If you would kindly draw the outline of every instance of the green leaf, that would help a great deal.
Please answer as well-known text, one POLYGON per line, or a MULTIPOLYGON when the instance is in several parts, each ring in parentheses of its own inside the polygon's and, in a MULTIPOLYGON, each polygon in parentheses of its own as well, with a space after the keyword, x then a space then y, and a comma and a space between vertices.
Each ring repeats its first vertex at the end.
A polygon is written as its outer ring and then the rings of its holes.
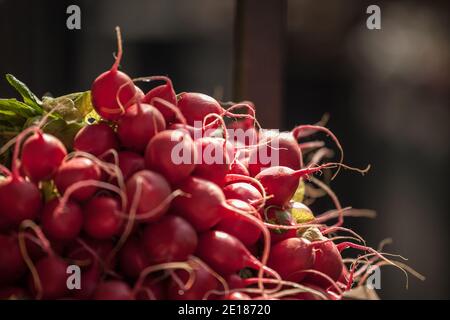
POLYGON ((40 113, 28 105, 15 99, 0 99, 0 110, 9 111, 13 112, 16 114, 25 118, 32 117, 40 114, 40 113))
POLYGON ((92 112, 93 108, 91 101, 90 91, 74 93, 59 97, 55 98, 49 97, 43 97, 43 105, 44 109, 48 112, 54 109, 53 113, 57 115, 67 121, 83 121, 86 116, 91 112, 92 112))
POLYGON ((51 134, 57 137, 65 145, 68 150, 71 150, 73 146, 73 140, 75 136, 78 132, 85 124, 78 122, 67 123, 64 119, 55 119, 50 121, 44 126, 43 130, 47 133, 51 134))
POLYGON ((14 87, 19 93, 22 96, 25 103, 31 106, 37 110, 41 110, 42 111, 41 107, 42 103, 31 91, 25 84, 10 74, 6 74, 6 78, 10 85, 14 87))

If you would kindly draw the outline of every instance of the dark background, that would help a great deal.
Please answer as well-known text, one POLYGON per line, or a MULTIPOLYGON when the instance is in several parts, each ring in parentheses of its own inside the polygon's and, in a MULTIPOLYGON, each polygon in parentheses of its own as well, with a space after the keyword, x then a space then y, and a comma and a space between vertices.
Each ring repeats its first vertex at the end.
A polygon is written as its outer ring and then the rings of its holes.
MULTIPOLYGON (((345 148, 347 163, 362 167, 371 162, 372 170, 364 177, 345 171, 331 184, 345 206, 375 209, 379 215, 376 220, 349 219, 349 225, 368 238, 368 244, 376 247, 383 238, 392 237, 395 242, 386 249, 409 258, 408 264, 427 276, 425 283, 411 277, 408 291, 402 273, 389 267, 383 269, 380 296, 387 299, 449 299, 448 195, 449 129, 449 5, 444 1, 383 1, 369 2, 357 0, 337 1, 289 0, 287 4, 282 49, 284 66, 282 84, 283 106, 272 111, 280 116, 282 129, 288 129, 300 123, 314 123, 327 111, 332 117, 328 125, 339 137, 345 148), (381 7, 381 30, 367 30, 366 25, 366 7, 374 3, 381 7)), ((236 0, 150 0, 46 1, 0 0, 0 74, 11 73, 26 83, 38 96, 50 92, 55 96, 89 89, 92 80, 112 65, 115 46, 114 26, 121 26, 124 39, 123 70, 134 76, 166 74, 172 78, 177 91, 199 91, 226 100, 235 99, 236 59, 236 0), (66 9, 71 3, 81 6, 82 21, 81 30, 70 31, 66 27, 66 9)), ((12 97, 14 93, 3 80, 0 84, 0 97, 12 97)), ((266 50, 280 50, 267 41, 266 50)), ((261 28, 259 36, 263 38, 267 30, 261 28)), ((278 79, 260 79, 266 84, 278 79)))

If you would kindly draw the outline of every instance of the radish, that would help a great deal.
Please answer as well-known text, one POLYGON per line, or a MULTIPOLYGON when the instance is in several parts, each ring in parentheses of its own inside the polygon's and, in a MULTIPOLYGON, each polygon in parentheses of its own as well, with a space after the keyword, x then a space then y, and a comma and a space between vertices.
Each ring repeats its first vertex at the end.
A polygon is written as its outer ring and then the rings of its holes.
MULTIPOLYGON (((101 171, 98 165, 88 158, 80 157, 76 157, 62 163, 55 175, 54 181, 58 190, 62 195, 74 183, 86 180, 100 180, 101 176, 101 171)), ((97 188, 96 186, 87 186, 78 189, 71 194, 71 198, 79 201, 83 201, 88 199, 96 192, 97 188)))
POLYGON ((223 188, 223 193, 227 199, 238 199, 250 204, 254 204, 263 202, 263 198, 261 194, 256 187, 248 183, 244 182, 237 182, 229 184, 223 188))
POLYGON ((20 287, 10 286, 12 287, 4 287, 0 288, 0 300, 25 300, 29 298, 27 293, 26 290, 20 287))
POLYGON ((314 263, 315 257, 315 253, 309 240, 302 238, 288 238, 272 246, 268 262, 268 266, 279 273, 282 278, 286 280, 297 282, 301 281, 307 274, 301 271, 311 269, 314 263))
POLYGON ((42 220, 42 228, 47 237, 53 240, 64 241, 72 240, 76 238, 80 232, 83 224, 83 214, 81 208, 74 201, 67 201, 61 209, 61 199, 55 198, 47 203, 44 207, 41 220, 42 220))
POLYGON ((125 282, 117 280, 107 280, 109 281, 104 281, 99 284, 94 294, 93 299, 96 300, 133 300, 131 288, 125 282))
MULTIPOLYGON (((222 212, 223 217, 215 228, 216 229, 227 233, 235 237, 241 241, 244 245, 248 247, 254 244, 258 241, 261 236, 261 230, 252 223, 245 219, 242 215, 238 214, 229 208, 224 207, 222 212)), ((247 211, 249 215, 254 215, 255 209, 249 204, 240 200, 235 199, 225 200, 232 207, 234 207, 242 211, 247 211)))
POLYGON ((232 163, 230 167, 229 173, 232 174, 236 174, 248 176, 250 175, 248 168, 244 165, 242 161, 235 159, 232 163))
POLYGON ((27 267, 23 258, 21 252, 17 238, 12 235, 6 235, 0 234, 0 286, 7 284, 12 284, 24 275, 27 270, 27 267))
POLYGON ((252 298, 248 295, 244 293, 240 292, 233 292, 223 297, 223 300, 252 300, 252 298))
POLYGON ((109 263, 105 267, 109 269, 113 269, 116 264, 116 259, 108 259, 114 247, 114 243, 110 240, 101 240, 93 239, 88 237, 84 237, 83 240, 79 239, 75 242, 70 244, 66 250, 66 256, 70 259, 80 261, 91 261, 91 264, 99 262, 103 264, 107 262, 109 263))
MULTIPOLYGON (((41 287, 42 299, 56 299, 65 297, 69 292, 66 284, 68 276, 67 272, 68 264, 64 260, 54 255, 51 255, 44 257, 37 262, 35 266, 36 271, 41 287)), ((37 292, 33 277, 30 274, 29 281, 29 289, 35 296, 37 292)))
POLYGON ((148 225, 144 230, 142 243, 147 253, 153 263, 160 263, 178 261, 185 261, 190 255, 194 253, 197 246, 197 235, 195 229, 185 220, 179 216, 171 215, 167 215, 156 222, 148 225))
POLYGON ((155 135, 147 146, 145 153, 145 159, 146 167, 151 170, 154 170, 164 175, 171 184, 176 184, 184 180, 191 175, 195 168, 196 156, 196 150, 193 141, 190 136, 185 133, 181 130, 166 130, 155 135))
POLYGON ((130 177, 135 173, 144 169, 145 167, 145 161, 143 157, 139 154, 134 152, 128 151, 120 151, 118 154, 118 165, 122 173, 124 179, 126 180, 130 177))
MULTIPOLYGON (((270 206, 265 211, 265 218, 266 222, 277 225, 282 225, 293 226, 297 224, 297 223, 294 219, 289 211, 281 209, 276 207, 270 206)), ((273 244, 289 238, 297 237, 297 229, 271 229, 271 241, 273 244)))
POLYGON ((218 223, 222 216, 221 206, 225 201, 225 197, 221 189, 215 183, 195 177, 189 177, 178 187, 189 196, 181 196, 173 200, 173 206, 176 212, 186 219, 199 232, 208 230, 218 223))
POLYGON ((164 118, 160 112, 154 107, 148 104, 144 104, 139 102, 132 105, 120 119, 118 123, 117 133, 121 142, 122 146, 137 152, 143 152, 151 139, 154 136, 159 132, 164 130, 166 126, 164 118))
POLYGON ((97 157, 101 156, 102 154, 111 149, 118 149, 118 139, 113 129, 107 124, 103 122, 99 123, 85 126, 78 132, 74 139, 73 146, 75 150, 79 151, 83 151, 92 154, 97 157))
POLYGON ((175 106, 177 105, 177 99, 176 94, 173 87, 172 81, 168 77, 162 76, 153 76, 147 80, 162 80, 166 82, 165 84, 157 86, 149 91, 142 99, 142 103, 150 104, 160 111, 164 118, 167 124, 169 124, 175 121, 175 113, 169 110, 154 98, 160 98, 175 106))
POLYGON ((138 300, 163 300, 167 299, 167 294, 166 281, 160 280, 156 280, 148 276, 143 282, 140 292, 137 293, 136 298, 138 300))
POLYGON ((167 129, 172 130, 181 131, 187 134, 194 140, 201 138, 204 136, 202 132, 203 132, 203 128, 201 126, 199 127, 195 127, 185 124, 178 123, 174 123, 170 125, 169 125, 167 129))
MULTIPOLYGON (((315 251, 315 261, 312 267, 312 269, 316 270, 329 276, 333 281, 337 281, 340 277, 343 271, 343 266, 344 266, 341 255, 336 246, 332 241, 327 239, 322 241, 312 242, 312 245, 315 251)), ((306 282, 316 284, 322 288, 326 288, 330 287, 331 283, 324 278, 319 275, 315 274, 308 274, 305 280, 306 282)))
POLYGON ((118 70, 119 65, 122 57, 122 42, 120 33, 120 29, 116 27, 118 47, 118 52, 115 61, 110 70, 107 71, 98 76, 94 81, 91 88, 92 103, 97 113, 103 118, 107 120, 114 121, 118 120, 124 113, 125 111, 139 95, 133 82, 128 75, 118 70))
MULTIPOLYGON (((180 284, 172 279, 168 286, 168 298, 171 300, 199 300, 204 298, 207 293, 218 288, 219 283, 215 277, 204 266, 193 261, 188 261, 194 270, 194 276, 192 285, 188 288, 184 288, 180 287, 180 284)), ((188 281, 189 277, 187 271, 177 271, 176 274, 185 285, 188 281)))
POLYGON ((119 214, 122 212, 120 202, 116 199, 109 196, 98 196, 89 200, 87 204, 84 207, 84 220, 83 229, 90 237, 97 239, 107 239, 119 234, 122 226, 122 218, 119 214))
POLYGON ((294 170, 299 170, 302 166, 302 156, 301 151, 295 138, 291 133, 284 132, 280 133, 276 132, 266 131, 260 139, 259 142, 259 146, 252 148, 250 152, 248 168, 251 176, 255 176, 260 173, 263 168, 274 166, 283 166, 288 167, 294 170), (271 161, 276 160, 275 163, 271 161), (272 159, 276 157, 277 159, 272 159))
POLYGON ((21 162, 21 167, 25 173, 31 180, 36 181, 47 180, 53 177, 54 174, 67 154, 66 148, 59 139, 49 134, 43 133, 39 130, 36 130, 36 132, 24 142, 22 149, 21 162))
POLYGON ((194 126, 194 121, 199 121, 203 123, 203 119, 209 114, 214 113, 219 115, 223 113, 223 109, 217 101, 213 98, 207 95, 199 93, 190 92, 179 94, 178 103, 178 107, 181 111, 185 117, 188 125, 194 126))
POLYGON ((165 178, 158 173, 148 170, 137 171, 126 183, 126 191, 128 199, 129 209, 132 209, 133 202, 137 202, 137 208, 136 212, 137 218, 143 221, 148 222, 156 221, 167 212, 169 205, 167 201, 171 194, 171 189, 169 184, 165 178))
POLYGON ((120 251, 119 254, 119 263, 120 269, 124 274, 124 275, 133 279, 138 278, 141 273, 144 269, 150 265, 150 260, 142 244, 142 240, 136 237, 128 239, 128 240, 120 251))
POLYGON ((242 242, 230 234, 218 230, 214 231, 208 231, 200 235, 196 255, 203 260, 213 269, 220 274, 225 276, 236 272, 244 268, 250 268, 258 270, 265 267, 246 249, 242 242))
POLYGON ((75 289, 71 291, 71 296, 76 299, 86 300, 91 298, 95 291, 97 287, 100 280, 102 274, 100 265, 97 261, 93 261, 88 267, 83 268, 81 274, 80 283, 81 289, 75 289))

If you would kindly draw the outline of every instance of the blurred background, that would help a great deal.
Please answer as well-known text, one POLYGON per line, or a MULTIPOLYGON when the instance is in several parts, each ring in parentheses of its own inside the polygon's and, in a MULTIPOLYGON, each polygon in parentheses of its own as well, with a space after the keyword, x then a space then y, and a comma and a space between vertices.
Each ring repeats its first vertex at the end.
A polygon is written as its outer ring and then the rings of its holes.
MULTIPOLYGON (((243 0, 143 0, 49 1, 0 0, 0 74, 11 73, 26 83, 39 96, 49 92, 56 96, 71 92, 88 90, 96 76, 110 67, 116 47, 114 27, 120 25, 124 39, 124 56, 121 68, 132 76, 164 74, 172 77, 176 91, 195 91, 207 93, 223 100, 249 99, 255 102, 261 122, 267 126, 288 129, 300 123, 316 123, 327 111, 331 117, 328 125, 338 136, 343 144, 348 164, 363 167, 370 163, 373 169, 365 177, 349 172, 342 172, 332 185, 343 205, 377 210, 377 220, 348 218, 349 225, 367 238, 368 244, 375 247, 383 238, 392 237, 395 242, 385 249, 409 258, 408 264, 428 277, 424 283, 410 277, 407 291, 403 273, 388 266, 382 272, 380 296, 385 299, 448 299, 450 295, 448 267, 449 261, 449 200, 447 192, 449 172, 449 88, 450 80, 449 1, 383 1, 243 0), (381 9, 381 30, 369 30, 366 26, 366 7, 376 3, 381 9), (66 29, 67 7, 76 3, 81 9, 81 30, 66 29)), ((0 97, 11 97, 15 94, 4 81, 0 81, 0 97)))

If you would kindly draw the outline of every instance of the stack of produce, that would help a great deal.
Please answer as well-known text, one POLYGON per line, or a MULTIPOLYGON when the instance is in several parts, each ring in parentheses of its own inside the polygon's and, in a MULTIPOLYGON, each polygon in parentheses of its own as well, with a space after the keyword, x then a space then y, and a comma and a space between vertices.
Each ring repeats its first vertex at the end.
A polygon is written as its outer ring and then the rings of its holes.
POLYGON ((325 182, 343 166, 342 161, 324 162, 334 156, 324 141, 309 139, 320 133, 329 135, 343 153, 337 138, 322 125, 301 125, 288 132, 265 131, 259 127, 253 103, 224 104, 207 95, 190 92, 176 94, 169 77, 159 76, 133 79, 118 69, 122 54, 120 32, 118 32, 118 53, 113 67, 96 78, 90 91, 40 100, 22 83, 9 74, 6 79, 22 94, 23 102, 12 99, 0 99, 1 152, 0 201, 0 298, 39 299, 342 299, 347 291, 364 283, 371 264, 396 264, 365 244, 356 233, 343 227, 344 216, 358 213, 342 206, 325 182), (337 208, 315 217, 308 206, 316 197, 330 194, 337 208), (350 247, 366 254, 362 257, 342 260, 341 252, 350 247), (139 81, 163 81, 144 95, 137 85, 139 81), (279 162, 275 165, 267 164, 261 154, 279 162), (320 172, 324 180, 313 177, 320 172), (245 131, 245 137, 233 134, 245 131), (343 231, 348 236, 336 236, 343 231))

